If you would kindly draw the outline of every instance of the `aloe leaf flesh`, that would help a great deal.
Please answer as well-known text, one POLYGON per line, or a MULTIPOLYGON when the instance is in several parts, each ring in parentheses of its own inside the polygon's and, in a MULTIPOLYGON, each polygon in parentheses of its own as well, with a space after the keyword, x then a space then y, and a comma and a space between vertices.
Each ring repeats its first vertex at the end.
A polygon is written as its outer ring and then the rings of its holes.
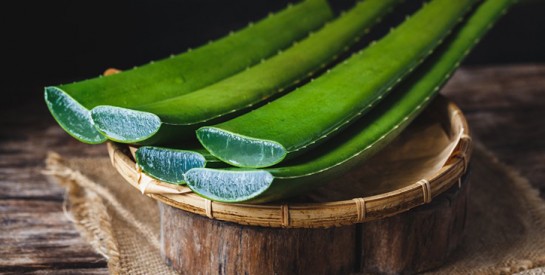
POLYGON ((201 147, 188 146, 189 149, 179 149, 151 146, 140 146, 135 153, 135 159, 138 166, 144 173, 151 177, 168 183, 177 184, 185 184, 185 173, 189 170, 195 168, 225 168, 228 166, 210 154, 201 147))
POLYGON ((80 104, 69 95, 65 93, 61 90, 55 87, 47 87, 44 95, 46 103, 54 118, 65 131, 69 133, 75 138, 80 141, 91 144, 98 144, 106 141, 106 137, 99 133, 95 128, 89 110, 80 104))
POLYGON ((144 146, 137 149, 135 154, 137 163, 142 170, 144 172, 152 177, 165 182, 176 184, 181 184, 185 183, 185 173, 193 168, 205 167, 206 161, 205 157, 197 152, 192 151, 169 149, 165 148, 144 146))
POLYGON ((311 75, 316 69, 324 66, 331 61, 341 52, 346 49, 362 35, 396 4, 400 0, 367 0, 360 3, 337 19, 328 23, 324 27, 307 38, 296 43, 292 47, 269 59, 244 71, 211 85, 188 94, 129 109, 112 106, 97 106, 91 112, 96 128, 109 139, 119 142, 144 144, 174 142, 194 137, 194 131, 200 126, 222 122, 259 103, 285 91, 290 86, 311 75), (145 111, 150 115, 142 115, 145 111))
POLYGON ((249 170, 245 171, 225 170, 218 174, 217 170, 206 168, 197 168, 189 170, 186 174, 186 180, 191 183, 191 189, 199 191, 198 194, 212 200, 226 202, 235 202, 248 200, 261 194, 266 191, 274 180, 273 176, 268 172, 264 170, 249 170))
POLYGON ((197 137, 206 149, 219 159, 235 166, 253 168, 267 167, 279 163, 287 156, 292 157, 301 154, 335 134, 376 105, 394 86, 427 57, 460 20, 476 0, 436 0, 428 3, 411 17, 379 41, 364 49, 330 71, 312 82, 262 107, 228 121, 211 126, 200 127, 197 131, 197 137))
POLYGON ((121 107, 138 106, 191 92, 216 82, 240 71, 260 61, 291 45, 295 41, 301 39, 311 31, 317 29, 333 16, 330 6, 325 0, 307 0, 299 4, 293 5, 239 31, 193 50, 113 75, 95 78, 71 84, 47 87, 44 92, 47 105, 53 116, 65 131, 82 142, 93 144, 104 142, 106 138, 94 128, 94 124, 89 118, 89 110, 98 105, 111 105, 121 107))
POLYGON ((508 9, 515 0, 487 0, 480 4, 462 26, 456 30, 431 58, 427 61, 376 108, 356 122, 345 129, 342 135, 337 136, 315 149, 311 153, 292 160, 289 165, 264 169, 259 171, 267 171, 273 176, 273 180, 268 187, 264 186, 265 179, 258 178, 246 183, 254 186, 243 189, 226 191, 229 186, 220 186, 222 182, 218 181, 217 186, 212 183, 202 183, 207 179, 221 178, 223 173, 233 173, 233 170, 207 169, 193 169, 187 172, 189 180, 187 184, 193 191, 211 199, 227 202, 246 202, 259 203, 272 201, 287 198, 316 187, 326 181, 344 173, 356 165, 360 164, 389 143, 393 139, 423 110, 440 88, 449 78, 460 63, 478 41, 508 9), (244 190, 257 190, 261 192, 244 193, 244 190), (238 193, 239 197, 234 199, 233 193, 238 193), (228 198, 223 198, 222 194, 229 194, 228 198), (200 183, 195 185, 193 181, 200 183))
POLYGON ((90 115, 96 129, 110 140, 123 143, 137 143, 142 136, 153 136, 159 129, 161 125, 161 119, 156 115, 152 113, 140 111, 133 111, 127 112, 126 109, 120 107, 100 105, 91 110, 90 115), (109 125, 107 130, 100 126, 105 124, 109 125), (131 131, 124 131, 129 124, 131 128, 131 131))

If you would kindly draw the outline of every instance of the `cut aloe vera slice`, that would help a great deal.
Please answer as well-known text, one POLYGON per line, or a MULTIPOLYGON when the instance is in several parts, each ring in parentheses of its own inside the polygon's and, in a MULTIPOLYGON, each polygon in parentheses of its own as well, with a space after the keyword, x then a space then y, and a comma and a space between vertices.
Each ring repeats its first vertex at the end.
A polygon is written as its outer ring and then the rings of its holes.
POLYGON ((119 142, 144 144, 169 142, 194 136, 194 131, 200 126, 222 122, 259 103, 285 91, 288 87, 306 77, 310 76, 312 72, 332 61, 341 52, 353 43, 396 4, 400 0, 368 0, 360 3, 337 19, 330 22, 321 29, 283 52, 249 69, 194 92, 162 101, 129 109, 112 106, 98 106, 91 111, 96 128, 110 139, 119 142))
POLYGON ((240 71, 274 54, 279 50, 287 47, 295 41, 300 39, 332 18, 332 11, 325 0, 307 0, 268 17, 237 32, 191 51, 116 74, 87 80, 71 84, 45 88, 45 96, 48 108, 62 128, 81 141, 89 143, 99 143, 105 140, 98 131, 94 130, 88 114, 89 110, 98 105, 111 105, 123 107, 137 106, 185 94, 209 85, 240 71))
POLYGON ((136 162, 143 172, 151 177, 168 183, 177 184, 185 184, 185 173, 189 170, 195 168, 207 167, 214 168, 225 168, 228 166, 210 154, 201 147, 189 146, 190 149, 185 150, 161 147, 149 146, 143 146, 138 148, 135 154, 136 162))
POLYGON ((191 183, 192 190, 198 190, 198 194, 215 201, 232 202, 245 201, 260 195, 269 188, 274 178, 269 172, 262 170, 233 171, 229 170, 222 170, 220 174, 215 169, 201 168, 195 168, 186 173, 186 180, 191 183))
POLYGON ((273 176, 273 181, 267 186, 270 177, 266 174, 256 174, 252 177, 244 177, 242 172, 238 176, 245 179, 244 184, 250 185, 239 189, 229 184, 223 185, 224 181, 219 180, 215 182, 211 180, 222 179, 224 173, 229 173, 229 182, 235 181, 232 170, 207 169, 193 169, 187 172, 188 186, 197 193, 214 200, 226 202, 266 202, 287 198, 316 187, 330 179, 343 174, 355 165, 359 165, 391 141, 420 113, 451 75, 471 49, 515 0, 486 0, 430 59, 378 106, 365 116, 345 129, 342 134, 335 137, 304 156, 290 161, 289 165, 264 169, 273 176), (254 176, 261 175, 262 179, 254 176))
POLYGON ((55 119, 64 130, 70 133, 75 138, 80 141, 91 144, 98 144, 105 141, 106 137, 99 133, 94 127, 90 112, 85 107, 80 104, 69 95, 65 93, 61 90, 55 87, 47 87, 44 96, 47 105, 50 110, 56 110, 51 112, 55 119))
POLYGON ((314 81, 260 108, 226 122, 212 126, 203 127, 197 130, 197 137, 206 149, 220 159, 235 166, 256 168, 272 166, 280 162, 287 156, 293 157, 306 151, 330 137, 369 110, 388 93, 390 89, 427 57, 459 21, 476 0, 435 0, 426 5, 414 15, 379 41, 366 48, 314 81))
POLYGON ((90 114, 91 118, 95 118, 93 122, 98 130, 110 140, 118 142, 131 143, 136 143, 143 136, 149 137, 154 135, 159 129, 161 125, 161 120, 157 115, 148 112, 136 111, 126 112, 124 108, 111 106, 97 106, 91 110, 90 114), (132 131, 128 132, 123 131, 127 126, 131 127, 132 131), (109 127, 102 127, 102 125, 108 125, 109 127))
POLYGON ((135 154, 137 162, 142 171, 154 178, 167 182, 177 184, 185 183, 185 173, 189 170, 193 168, 205 167, 206 161, 204 156, 196 152, 192 151, 169 149, 164 148, 143 146, 138 149, 135 154))

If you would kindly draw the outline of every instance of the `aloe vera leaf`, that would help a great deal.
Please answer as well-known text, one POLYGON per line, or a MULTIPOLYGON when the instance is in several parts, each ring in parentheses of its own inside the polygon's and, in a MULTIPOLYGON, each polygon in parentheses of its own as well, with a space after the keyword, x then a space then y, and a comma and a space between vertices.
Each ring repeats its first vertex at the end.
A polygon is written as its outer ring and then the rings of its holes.
POLYGON ((223 123, 197 129, 197 137, 206 149, 219 159, 235 166, 257 168, 271 166, 280 162, 287 156, 293 157, 306 151, 333 135, 369 110, 416 66, 423 61, 452 29, 476 1, 470 0, 451 1, 447 0, 434 0, 423 7, 414 15, 379 41, 359 52, 321 77, 306 85, 276 100, 265 106, 223 123))
POLYGON ((368 114, 344 130, 342 135, 336 136, 310 153, 290 161, 289 165, 259 170, 267 172, 274 177, 271 184, 269 175, 261 177, 241 177, 237 179, 231 176, 217 182, 218 186, 204 181, 208 179, 222 178, 222 174, 227 172, 231 174, 235 171, 227 170, 200 168, 192 169, 185 174, 188 185, 194 192, 211 199, 226 202, 267 202, 290 197, 316 187, 329 180, 344 173, 355 166, 360 164, 391 141, 421 112, 452 74, 466 55, 479 40, 507 10, 514 0, 485 0, 464 23, 430 59, 426 62, 387 98, 368 114), (237 181, 239 185, 251 185, 242 189, 231 188, 231 181, 237 181), (245 194, 245 190, 253 191, 245 194))
POLYGON ((136 162, 142 171, 153 178, 169 183, 176 184, 185 184, 185 173, 189 170, 195 168, 209 167, 216 168, 225 168, 226 164, 220 161, 216 158, 212 156, 205 150, 201 148, 192 148, 188 150, 184 150, 161 147, 149 146, 142 146, 137 149, 135 155, 136 162))
POLYGON ((191 51, 116 74, 87 80, 76 83, 45 88, 45 99, 50 112, 64 130, 80 141, 93 144, 104 142, 106 138, 95 129, 88 111, 97 105, 112 105, 124 107, 137 106, 188 93, 221 80, 276 53, 280 49, 284 49, 313 30, 321 26, 332 17, 332 11, 325 0, 308 0, 296 5, 291 5, 287 8, 239 31, 191 51))
POLYGON ((367 0, 360 3, 337 19, 326 24, 323 28, 279 54, 255 66, 221 81, 188 94, 149 104, 128 109, 114 106, 97 106, 91 112, 97 130, 115 142, 148 144, 182 140, 194 136, 194 131, 200 126, 221 122, 285 90, 290 86, 309 76, 315 70, 326 65, 364 33, 400 0, 367 0))
POLYGON ((46 104, 56 121, 58 122, 62 129, 78 140, 90 144, 98 144, 106 141, 106 137, 99 133, 95 128, 89 110, 76 101, 72 97, 56 87, 47 87, 44 96, 46 104))
POLYGON ((198 153, 193 151, 169 149, 167 151, 165 148, 144 146, 137 149, 136 154, 135 154, 137 163, 143 172, 155 178, 169 183, 180 184, 184 183, 185 179, 184 175, 189 169, 200 167, 205 167, 206 162, 205 157, 198 153))
POLYGON ((250 200, 266 191, 274 181, 274 177, 267 171, 263 170, 222 170, 219 174, 216 170, 208 168, 196 168, 189 170, 186 174, 186 179, 189 187, 198 194, 211 200, 225 202, 240 202, 250 200))

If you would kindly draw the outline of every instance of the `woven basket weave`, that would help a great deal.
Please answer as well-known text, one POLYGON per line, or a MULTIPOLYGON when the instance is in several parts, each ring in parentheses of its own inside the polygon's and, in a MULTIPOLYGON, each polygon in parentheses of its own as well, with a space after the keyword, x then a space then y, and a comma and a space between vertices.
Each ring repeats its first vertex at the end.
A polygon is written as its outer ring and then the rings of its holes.
POLYGON ((174 185, 154 180, 141 173, 137 168, 128 146, 110 142, 107 147, 113 165, 129 184, 141 190, 142 177, 147 177, 150 183, 160 188, 169 189, 180 194, 152 193, 145 194, 158 201, 186 211, 216 219, 240 224, 270 227, 303 228, 312 228, 338 226, 346 225, 380 219, 400 213, 420 205, 431 202, 433 198, 442 193, 454 185, 461 183, 460 178, 466 171, 471 151, 471 140, 466 120, 462 113, 457 106, 443 98, 439 98, 433 102, 431 107, 441 109, 448 114, 440 123, 463 133, 457 141, 457 145, 444 166, 435 174, 416 182, 409 182, 395 190, 371 196, 354 198, 349 200, 345 200, 317 203, 294 203, 250 204, 230 204, 210 201, 193 193, 187 187, 174 185))

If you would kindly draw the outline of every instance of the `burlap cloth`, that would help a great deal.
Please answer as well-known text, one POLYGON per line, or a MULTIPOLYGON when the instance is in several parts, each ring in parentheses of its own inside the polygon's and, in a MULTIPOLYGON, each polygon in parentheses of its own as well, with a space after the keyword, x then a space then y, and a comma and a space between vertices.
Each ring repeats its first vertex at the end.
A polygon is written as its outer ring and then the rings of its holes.
MULTIPOLYGON (((464 240, 443 268, 433 271, 440 274, 493 274, 517 272, 534 268, 528 274, 545 274, 545 269, 537 268, 545 265, 545 203, 527 181, 511 168, 501 163, 481 146, 477 146, 472 157, 472 183, 468 209, 468 219, 464 240)), ((58 154, 50 153, 47 159, 47 173, 53 175, 56 181, 67 188, 67 213, 83 235, 97 251, 107 258, 109 270, 113 274, 176 274, 163 261, 160 254, 159 234, 160 230, 158 208, 154 200, 141 195, 137 190, 129 186, 117 173, 106 158, 62 159, 58 154)))

